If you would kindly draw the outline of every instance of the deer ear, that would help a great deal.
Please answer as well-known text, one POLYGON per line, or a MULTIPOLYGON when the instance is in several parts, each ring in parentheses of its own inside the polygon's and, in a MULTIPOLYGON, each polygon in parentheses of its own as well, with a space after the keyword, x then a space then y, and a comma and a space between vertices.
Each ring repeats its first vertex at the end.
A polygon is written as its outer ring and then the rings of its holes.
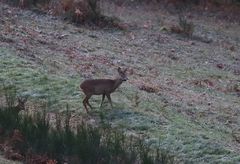
POLYGON ((121 72, 121 68, 119 66, 117 70, 119 71, 117 72, 121 72))

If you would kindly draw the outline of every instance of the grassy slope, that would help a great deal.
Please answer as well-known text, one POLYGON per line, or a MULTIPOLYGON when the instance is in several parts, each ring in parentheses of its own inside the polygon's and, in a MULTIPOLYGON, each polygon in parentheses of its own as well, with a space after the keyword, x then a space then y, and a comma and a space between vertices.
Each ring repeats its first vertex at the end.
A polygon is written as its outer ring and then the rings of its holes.
POLYGON ((1 85, 3 84, 7 86, 11 84, 15 86, 17 90, 17 94, 20 96, 31 95, 32 101, 41 101, 49 103, 51 109, 57 109, 57 110, 65 108, 67 103, 71 106, 71 104, 77 104, 79 101, 79 91, 77 94, 76 92, 79 81, 80 80, 76 78, 66 77, 61 77, 50 73, 44 72, 44 69, 38 66, 33 66, 28 62, 18 57, 12 52, 5 49, 6 48, 0 48, 0 55, 1 61, 0 65, 1 69, 1 85), (69 98, 69 102, 64 101, 69 98))
MULTIPOLYGON (((139 19, 134 19, 139 27, 129 32, 91 30, 76 27, 48 17, 35 15, 30 12, 11 10, 13 15, 18 12, 22 13, 17 19, 13 17, 8 20, 2 17, 6 25, 0 25, 0 34, 1 38, 0 47, 0 65, 1 81, 14 84, 17 88, 18 94, 30 94, 30 104, 43 102, 48 104, 50 110, 64 110, 68 103, 71 110, 76 110, 81 114, 83 110, 82 103, 83 94, 78 89, 79 84, 85 77, 110 77, 116 73, 115 67, 121 66, 134 70, 128 82, 123 84, 119 90, 111 96, 115 106, 114 110, 108 110, 109 106, 105 105, 105 118, 112 123, 112 126, 126 129, 126 133, 140 135, 146 138, 146 142, 151 143, 153 147, 159 146, 177 155, 181 160, 195 163, 216 162, 236 163, 240 161, 240 154, 239 145, 232 136, 232 131, 239 127, 240 123, 238 118, 240 106, 239 99, 234 92, 225 92, 221 91, 234 84, 238 84, 239 76, 233 73, 233 66, 237 65, 235 59, 238 58, 239 50, 231 51, 223 46, 225 41, 238 47, 240 39, 234 36, 234 30, 240 29, 234 25, 230 28, 217 27, 211 22, 204 24, 206 20, 196 19, 197 33, 205 34, 207 30, 213 38, 214 42, 210 44, 203 43, 199 41, 193 41, 171 34, 159 31, 163 23, 167 26, 177 19, 173 16, 159 15, 157 20, 147 12, 138 18, 133 11, 132 16, 139 19), (150 93, 138 89, 142 86, 152 86, 156 93, 150 93), (151 28, 142 28, 144 21, 151 18, 152 23, 151 28), (219 63, 225 63, 229 68, 219 69, 215 66, 219 63), (6 38, 12 38, 11 42, 6 41, 6 38)), ((90 101, 97 111, 101 97, 95 97, 90 101)))

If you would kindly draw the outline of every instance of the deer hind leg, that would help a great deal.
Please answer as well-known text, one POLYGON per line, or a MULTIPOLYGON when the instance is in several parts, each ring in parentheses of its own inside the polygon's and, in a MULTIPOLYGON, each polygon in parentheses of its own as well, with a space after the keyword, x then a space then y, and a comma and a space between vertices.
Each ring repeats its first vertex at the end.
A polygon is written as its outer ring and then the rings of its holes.
POLYGON ((112 110, 113 108, 113 107, 111 99, 110 94, 105 95, 107 96, 109 102, 110 102, 112 110))
POLYGON ((105 94, 103 94, 102 97, 102 99, 100 107, 101 108, 103 104, 105 98, 105 94))

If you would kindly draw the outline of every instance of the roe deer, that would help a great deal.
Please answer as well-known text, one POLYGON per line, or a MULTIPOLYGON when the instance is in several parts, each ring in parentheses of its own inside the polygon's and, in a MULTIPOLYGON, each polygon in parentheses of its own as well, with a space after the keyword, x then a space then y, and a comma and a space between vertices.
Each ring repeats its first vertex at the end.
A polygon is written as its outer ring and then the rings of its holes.
POLYGON ((102 95, 102 99, 100 107, 102 107, 102 106, 105 96, 107 96, 108 100, 111 105, 112 109, 113 107, 110 95, 113 92, 123 83, 121 82, 128 80, 126 73, 127 69, 123 70, 122 71, 120 67, 118 67, 118 71, 119 75, 116 79, 95 79, 85 80, 80 86, 86 97, 84 98, 83 103, 83 104, 88 114, 88 110, 87 105, 92 109, 91 105, 89 103, 89 99, 90 99, 92 95, 102 95))
POLYGON ((21 110, 25 110, 25 103, 26 103, 28 98, 27 97, 23 98, 17 97, 18 100, 18 104, 14 107, 14 111, 15 109, 18 114, 21 110))

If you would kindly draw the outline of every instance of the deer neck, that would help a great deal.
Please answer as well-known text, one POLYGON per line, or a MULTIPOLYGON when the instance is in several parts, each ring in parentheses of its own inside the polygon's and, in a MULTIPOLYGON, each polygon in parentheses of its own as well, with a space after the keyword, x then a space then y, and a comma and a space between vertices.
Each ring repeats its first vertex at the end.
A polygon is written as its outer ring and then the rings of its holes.
POLYGON ((122 83, 122 80, 119 78, 118 78, 114 80, 115 82, 113 88, 114 90, 119 87, 122 83))

